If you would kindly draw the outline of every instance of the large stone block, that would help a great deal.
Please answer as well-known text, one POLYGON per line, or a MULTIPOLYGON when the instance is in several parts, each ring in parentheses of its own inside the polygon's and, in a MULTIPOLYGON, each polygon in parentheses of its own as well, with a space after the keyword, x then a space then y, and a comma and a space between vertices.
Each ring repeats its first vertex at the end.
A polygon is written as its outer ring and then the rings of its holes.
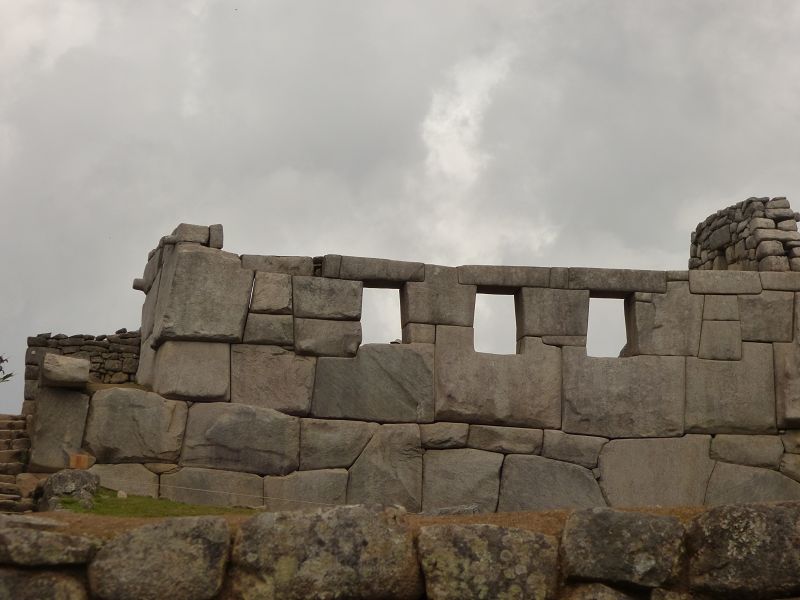
POLYGON ((606 444, 600 453, 599 464, 601 485, 610 505, 618 507, 647 506, 659 505, 664 506, 701 505, 703 501, 707 484, 715 463, 709 458, 710 436, 698 435, 688 435, 682 438, 637 440, 633 439, 613 440, 606 444))
POLYGON ((300 448, 300 470, 312 470, 338 468, 349 468, 359 456, 380 425, 373 423, 343 420, 301 419, 300 448))
POLYGON ((794 272, 768 272, 764 271, 759 273, 764 290, 775 290, 792 291, 796 292, 800 291, 800 273, 794 272))
POLYGON ((162 268, 155 313, 153 334, 156 346, 167 340, 234 342, 241 341, 252 288, 253 271, 241 268, 239 257, 233 254, 192 244, 177 244, 171 252, 166 252, 162 268))
POLYGON ((772 436, 758 435, 731 435, 721 434, 714 437, 711 446, 711 458, 737 464, 778 469, 784 449, 782 441, 777 435, 772 436))
POLYGON ((498 512, 576 508, 587 508, 607 505, 591 471, 573 464, 530 455, 508 455, 504 462, 501 478, 498 512))
POLYGON ((473 449, 452 449, 450 450, 427 450, 424 455, 423 494, 422 510, 428 512, 439 509, 470 504, 477 504, 479 512, 494 512, 497 507, 501 467, 503 463, 503 454, 473 449))
POLYGON ((344 469, 323 469, 325 470, 298 471, 285 476, 265 476, 264 481, 264 499, 265 509, 273 511, 286 510, 313 510, 333 505, 345 505, 348 476, 348 472, 344 469))
POLYGON ((684 357, 640 356, 624 358, 603 358, 587 357, 585 348, 566 347, 562 349, 564 360, 564 404, 563 427, 564 432, 609 437, 653 437, 681 435, 683 431, 684 388, 684 357))
POLYGON ((256 271, 255 276, 253 291, 250 303, 250 312, 280 315, 292 315, 292 276, 285 274, 256 271))
POLYGON ((430 600, 462 600, 468 598, 489 598, 498 600, 554 598, 557 589, 558 545, 555 539, 539 533, 484 524, 447 524, 422 527, 418 539, 420 560, 425 577, 426 597, 430 600))
POLYGON ((422 282, 425 278, 425 263, 362 257, 346 256, 341 256, 338 274, 339 279, 362 281, 374 287, 398 287, 401 282, 422 282))
POLYGON ((222 506, 259 507, 263 505, 263 478, 254 474, 214 469, 185 467, 176 472, 161 475, 160 484, 160 497, 183 503, 222 506))
POLYGON ((195 401, 227 401, 230 397, 230 345, 221 343, 199 342, 171 342, 166 342, 157 350, 154 361, 153 391, 165 397, 195 401))
POLYGON ((738 296, 726 295, 709 294, 704 296, 704 303, 703 318, 706 320, 731 321, 738 321, 739 317, 738 296))
POLYGON ((369 344, 362 347, 355 358, 322 358, 318 359, 312 406, 312 413, 314 417, 356 419, 383 422, 432 422, 434 417, 434 362, 433 349, 428 345, 394 344, 369 344))
POLYGON ((781 428, 792 427, 800 425, 800 346, 796 343, 773 343, 775 378, 776 410, 777 427, 781 428))
POLYGON ((438 324, 471 327, 473 323, 476 293, 476 286, 459 284, 457 269, 433 265, 425 265, 425 282, 410 282, 403 285, 400 292, 401 314, 402 325, 409 323, 438 324))
POLYGON ((272 409, 289 414, 298 415, 305 415, 309 412, 313 390, 316 359, 312 357, 298 356, 291 352, 275 346, 243 345, 231 345, 231 402, 272 409))
POLYGON ((210 404, 195 404, 190 408, 180 465, 233 470, 264 474, 282 475, 297 469, 299 462, 299 419, 269 409, 235 404, 214 403, 210 404))
POLYGON ((32 571, 28 569, 5 568, 0 568, 0 597, 15 600, 40 600, 44 599, 71 600, 88 600, 89 597, 84 584, 81 579, 75 576, 52 571, 32 571))
POLYGON ((481 265, 466 265, 457 267, 459 284, 477 285, 479 292, 495 292, 514 293, 522 287, 548 287, 550 277, 550 269, 545 267, 507 266, 481 265))
POLYGON ((294 343, 294 318, 290 315, 278 315, 249 313, 242 341, 246 344, 261 344, 292 347, 294 343))
POLYGON ((172 231, 170 243, 186 242, 207 245, 209 241, 209 227, 200 225, 181 223, 172 231))
POLYGON ((595 295, 599 296, 622 297, 622 294, 633 292, 649 292, 662 293, 666 292, 666 272, 641 270, 588 268, 569 268, 569 289, 590 290, 595 295))
POLYGON ((684 527, 676 517, 659 516, 601 508, 573 512, 567 520, 562 536, 563 571, 567 579, 578 580, 601 581, 618 584, 628 584, 651 588, 664 585, 675 579, 678 573, 683 546, 684 527))
POLYGON ((102 463, 150 462, 175 462, 179 456, 185 428, 188 408, 185 402, 167 400, 154 393, 132 388, 112 388, 96 392, 92 397, 85 434, 85 447, 102 463))
POLYGON ((428 324, 407 323, 402 329, 402 343, 406 344, 413 343, 435 343, 435 336, 436 326, 428 324))
POLYGON ((296 351, 301 354, 319 356, 349 357, 356 356, 362 337, 361 322, 353 321, 342 321, 294 318, 295 325, 294 334, 296 351))
POLYGON ((422 452, 418 425, 405 424, 403 425, 383 425, 375 433, 351 468, 348 484, 347 504, 364 504, 401 505, 411 512, 420 512, 422 497, 422 452))
POLYGON ((685 422, 687 431, 721 433, 772 433, 775 429, 775 395, 774 388, 772 346, 768 344, 744 343, 742 347, 742 361, 731 362, 688 358, 686 368, 686 407, 685 422))
POLYGON ((774 470, 756 467, 736 465, 718 461, 710 478, 705 498, 705 504, 713 505, 764 502, 795 501, 800 500, 800 483, 774 470))
POLYGON ((742 339, 746 341, 783 342, 793 341, 794 292, 765 291, 758 295, 739 296, 739 308, 742 332, 742 339))
POLYGON ((364 285, 360 282, 318 277, 310 277, 296 276, 292 278, 293 288, 293 312, 296 317, 333 320, 358 320, 361 316, 362 292, 364 285))
POLYGON ((438 422, 430 424, 420 424, 420 430, 421 440, 423 447, 433 449, 462 448, 466 446, 469 433, 469 425, 465 423, 438 422))
POLYGON ((501 355, 478 353, 473 350, 473 328, 438 326, 437 331, 436 358, 436 420, 527 427, 559 428, 561 423, 561 349, 545 345, 538 338, 522 338, 521 353, 516 355, 501 355))
POLYGON ((566 434, 558 430, 544 430, 543 443, 541 454, 545 457, 574 463, 589 469, 596 468, 600 451, 609 440, 601 437, 566 434))
POLYGON ((412 534, 402 513, 394 509, 383 512, 374 512, 363 507, 339 507, 309 514, 292 512, 262 513, 242 524, 235 540, 232 556, 233 564, 231 598, 265 598, 285 600, 307 600, 313 598, 416 600, 423 595, 423 585, 412 534))
POLYGON ((245 269, 252 269, 256 271, 303 276, 311 276, 313 273, 313 257, 301 256, 250 255, 241 255, 241 266, 245 269))
POLYGON ((130 495, 143 496, 157 498, 159 494, 159 476, 139 464, 95 464, 88 471, 98 476, 100 481, 100 486, 112 490, 123 491, 130 495))
POLYGON ((641 596, 629 594, 603 584, 597 583, 588 583, 565 587, 563 595, 559 600, 639 600, 641 596))
POLYGON ((48 353, 43 356, 41 371, 41 383, 46 386, 72 388, 83 388, 89 379, 90 364, 88 360, 84 359, 48 353))
POLYGON ((715 598, 786 598, 800 593, 800 545, 797 541, 799 535, 800 511, 797 506, 722 506, 710 510, 696 517, 690 526, 688 539, 689 583, 693 590, 710 593, 715 598))
POLYGON ((668 283, 666 294, 653 294, 650 302, 631 302, 633 310, 632 323, 629 334, 630 339, 629 343, 633 354, 644 354, 686 356, 696 356, 700 342, 701 325, 703 316, 703 296, 689 293, 689 283, 682 281, 668 283))
POLYGON ((759 294, 762 290, 761 282, 758 271, 726 271, 704 270, 691 270, 689 274, 690 290, 692 294, 759 294))
POLYGON ((467 445, 472 448, 494 452, 520 454, 539 453, 542 446, 542 430, 524 428, 480 425, 471 425, 467 445))
POLYGON ((41 387, 36 401, 37 407, 31 439, 31 449, 29 467, 32 471, 57 471, 69 467, 69 455, 78 452, 81 448, 89 405, 89 397, 81 392, 55 388, 41 387))
POLYGON ((522 288, 516 296, 516 309, 517 339, 526 336, 586 336, 588 326, 589 292, 584 290, 569 290, 542 288, 522 288))
POLYGON ((739 321, 714 321, 704 320, 702 327, 702 332, 698 356, 703 359, 722 360, 741 360, 742 354, 742 333, 739 321))

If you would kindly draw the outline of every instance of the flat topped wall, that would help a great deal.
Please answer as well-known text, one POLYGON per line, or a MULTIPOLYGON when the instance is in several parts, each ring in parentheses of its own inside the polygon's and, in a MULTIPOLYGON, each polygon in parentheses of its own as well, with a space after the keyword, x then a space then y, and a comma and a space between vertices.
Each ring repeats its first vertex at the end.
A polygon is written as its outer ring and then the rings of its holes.
POLYGON ((70 453, 88 453, 107 487, 131 486, 177 500, 290 508, 342 503, 401 504, 413 512, 447 510, 505 511, 567 507, 708 504, 754 500, 800 500, 800 416, 800 375, 795 296, 800 290, 800 272, 644 271, 603 269, 437 265, 335 255, 321 257, 241 256, 221 251, 221 227, 181 226, 151 253, 144 275, 134 286, 146 293, 142 316, 142 344, 137 382, 149 390, 107 390, 75 399, 86 417, 64 435, 57 388, 39 399, 40 435, 34 434, 32 465, 45 471, 62 468, 70 453), (513 294, 516 310, 517 352, 508 356, 475 352, 472 329, 476 293, 513 294), (585 353, 589 303, 592 297, 624 298, 628 340, 621 358, 594 358, 585 353), (399 289, 403 343, 361 345, 361 298, 363 286, 399 289))

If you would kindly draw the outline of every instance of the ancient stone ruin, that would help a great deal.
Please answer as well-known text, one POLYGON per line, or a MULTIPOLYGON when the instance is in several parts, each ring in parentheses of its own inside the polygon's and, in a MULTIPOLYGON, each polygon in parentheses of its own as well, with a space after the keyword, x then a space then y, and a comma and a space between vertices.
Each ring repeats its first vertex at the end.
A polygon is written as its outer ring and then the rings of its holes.
POLYGON ((181 225, 157 244, 134 287, 145 294, 140 331, 109 336, 38 336, 29 339, 25 413, 29 415, 32 443, 27 470, 50 473, 71 466, 89 467, 105 487, 188 502, 293 509, 345 504, 400 505, 413 513, 708 504, 800 499, 800 321, 796 317, 800 280, 796 216, 785 199, 752 199, 710 217, 694 232, 689 271, 660 271, 467 265, 456 267, 329 254, 323 257, 239 255, 222 250, 222 226, 181 225), (516 310, 517 354, 486 354, 473 350, 475 294, 513 294, 516 310), (587 357, 586 340, 590 298, 624 298, 628 342, 620 358, 587 357), (402 343, 361 345, 361 303, 363 287, 397 288, 401 302, 402 343))

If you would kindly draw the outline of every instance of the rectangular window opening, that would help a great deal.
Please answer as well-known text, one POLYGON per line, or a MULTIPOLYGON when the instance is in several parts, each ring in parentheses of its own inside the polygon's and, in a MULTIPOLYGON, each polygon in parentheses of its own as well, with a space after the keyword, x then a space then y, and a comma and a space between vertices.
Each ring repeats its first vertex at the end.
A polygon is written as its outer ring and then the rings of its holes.
POLYGON ((517 354, 516 340, 515 295, 501 294, 487 294, 477 293, 476 300, 474 322, 474 351, 479 352, 497 354, 517 354))
POLYGON ((399 289, 385 288, 369 288, 365 287, 363 291, 361 324, 362 328, 362 343, 389 343, 401 340, 402 336, 399 289))
POLYGON ((595 357, 619 357, 627 343, 627 335, 625 315, 625 299, 609 298, 596 298, 590 297, 587 339, 587 355, 595 357))

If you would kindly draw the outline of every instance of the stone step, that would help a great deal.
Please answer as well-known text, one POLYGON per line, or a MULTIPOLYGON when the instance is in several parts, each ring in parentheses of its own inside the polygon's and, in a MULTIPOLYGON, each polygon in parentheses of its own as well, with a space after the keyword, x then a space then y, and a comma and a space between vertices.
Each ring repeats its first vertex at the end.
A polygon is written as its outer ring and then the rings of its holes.
POLYGON ((20 494, 8 494, 0 493, 0 501, 18 501, 22 498, 20 494))
POLYGON ((16 430, 25 429, 26 423, 23 419, 22 421, 16 420, 0 420, 0 430, 4 429, 7 430, 16 430))
POLYGON ((25 468, 24 464, 17 462, 11 462, 7 463, 0 463, 0 474, 15 475, 24 472, 25 468))
POLYGON ((18 450, 26 450, 30 449, 31 445, 30 439, 26 437, 24 439, 23 437, 12 440, 10 444, 11 449, 18 450))
POLYGON ((0 494, 12 494, 21 495, 19 486, 15 484, 11 483, 0 483, 0 494))
POLYGON ((0 463, 4 463, 25 462, 25 456, 28 451, 20 449, 18 450, 0 450, 0 463))
POLYGON ((7 484, 15 484, 16 482, 16 475, 12 474, 0 474, 0 483, 7 484))
POLYGON ((25 416, 21 415, 0 414, 0 420, 25 420, 25 416))
POLYGON ((23 438, 28 439, 29 437, 25 430, 0 430, 0 439, 18 439, 23 438))
POLYGON ((32 511, 34 507, 33 501, 29 499, 13 500, 4 500, 0 499, 0 512, 21 512, 32 511))

